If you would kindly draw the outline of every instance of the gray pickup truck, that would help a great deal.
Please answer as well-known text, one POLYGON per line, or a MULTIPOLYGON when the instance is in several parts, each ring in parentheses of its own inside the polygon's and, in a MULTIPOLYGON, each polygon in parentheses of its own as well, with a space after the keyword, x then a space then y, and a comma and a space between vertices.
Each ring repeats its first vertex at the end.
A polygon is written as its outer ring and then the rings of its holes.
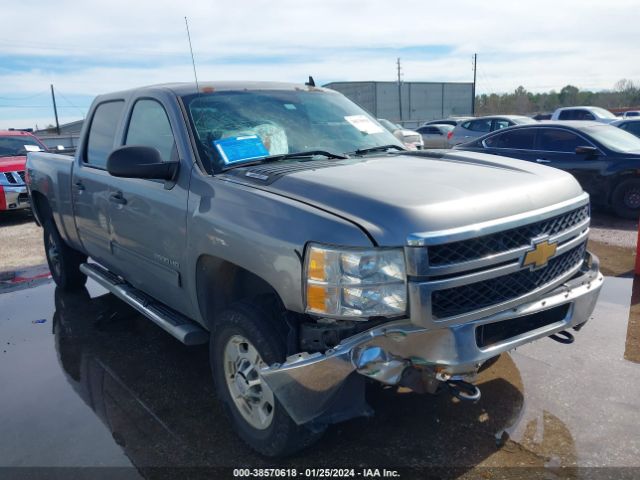
POLYGON ((569 174, 540 165, 476 153, 443 151, 409 152, 371 116, 337 92, 313 86, 256 82, 159 85, 99 96, 90 109, 75 158, 50 153, 28 153, 27 183, 37 222, 43 227, 46 252, 53 279, 62 290, 82 287, 88 276, 187 345, 210 342, 210 361, 217 392, 240 436, 255 450, 270 456, 289 454, 312 443, 330 423, 372 413, 365 400, 365 383, 370 380, 432 394, 446 391, 464 400, 477 401, 481 391, 472 383, 478 371, 502 353, 546 336, 567 344, 592 314, 603 280, 596 257, 586 251, 590 219, 589 198, 569 174))

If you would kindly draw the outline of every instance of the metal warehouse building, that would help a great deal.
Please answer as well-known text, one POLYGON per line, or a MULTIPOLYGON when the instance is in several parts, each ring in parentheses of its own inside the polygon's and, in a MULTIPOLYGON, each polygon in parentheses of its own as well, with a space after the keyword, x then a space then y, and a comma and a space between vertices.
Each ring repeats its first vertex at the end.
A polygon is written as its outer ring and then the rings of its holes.
POLYGON ((360 82, 333 82, 323 86, 340 92, 369 112, 377 118, 385 118, 394 122, 401 123, 408 127, 414 127, 426 121, 453 116, 463 116, 472 114, 473 91, 473 83, 415 82, 401 82, 402 100, 402 116, 400 110, 398 82, 358 81, 360 82))

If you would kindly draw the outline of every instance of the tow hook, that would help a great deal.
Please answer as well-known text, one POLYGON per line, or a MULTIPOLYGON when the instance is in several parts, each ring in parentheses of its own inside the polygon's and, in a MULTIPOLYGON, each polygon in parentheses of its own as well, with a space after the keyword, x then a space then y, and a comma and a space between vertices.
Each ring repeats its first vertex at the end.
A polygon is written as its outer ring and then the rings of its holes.
POLYGON ((475 402, 479 401, 481 397, 481 393, 480 389, 476 386, 467 382, 460 380, 450 380, 446 382, 448 387, 451 394, 457 398, 464 401, 468 401, 475 402))
POLYGON ((549 336, 552 340, 556 341, 563 344, 571 344, 575 341, 575 337, 569 332, 565 330, 558 332, 549 336))

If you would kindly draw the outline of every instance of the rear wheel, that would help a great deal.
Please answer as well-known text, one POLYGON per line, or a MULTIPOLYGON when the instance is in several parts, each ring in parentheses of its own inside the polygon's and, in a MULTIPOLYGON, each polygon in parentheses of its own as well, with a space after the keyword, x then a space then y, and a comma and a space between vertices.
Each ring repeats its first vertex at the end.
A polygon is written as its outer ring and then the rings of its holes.
POLYGON ((292 420, 258 373, 261 368, 270 364, 284 361, 286 354, 285 343, 273 322, 273 313, 247 303, 240 303, 223 313, 216 323, 215 331, 211 338, 210 353, 210 360, 218 396, 222 400, 238 434, 249 446, 263 455, 271 457, 289 455, 308 446, 320 437, 320 433, 298 425, 292 420))
POLYGON ((52 277, 57 286, 64 290, 73 290, 84 286, 86 282, 87 278, 79 269, 80 265, 87 261, 87 256, 73 249, 67 245, 61 237, 52 219, 47 219, 43 225, 44 235, 44 244, 47 261, 52 277))
POLYGON ((617 215, 624 218, 637 220, 640 215, 640 178, 630 178, 619 183, 615 188, 612 195, 612 206, 615 213, 617 215))

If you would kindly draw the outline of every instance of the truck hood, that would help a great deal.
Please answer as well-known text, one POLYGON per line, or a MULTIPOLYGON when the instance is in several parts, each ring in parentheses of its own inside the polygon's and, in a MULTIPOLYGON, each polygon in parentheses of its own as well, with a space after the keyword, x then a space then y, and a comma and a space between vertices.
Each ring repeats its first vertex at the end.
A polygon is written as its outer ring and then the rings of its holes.
POLYGON ((18 156, 4 157, 0 156, 0 173, 5 172, 17 171, 21 171, 25 170, 26 160, 26 156, 18 156))
POLYGON ((389 246, 406 244, 408 236, 413 233, 437 231, 461 227, 543 208, 578 197, 583 191, 572 175, 555 169, 528 162, 480 153, 436 151, 369 157, 357 160, 333 161, 334 166, 293 172, 281 176, 265 187, 270 191, 311 204, 351 220, 367 230, 379 245, 389 246))

